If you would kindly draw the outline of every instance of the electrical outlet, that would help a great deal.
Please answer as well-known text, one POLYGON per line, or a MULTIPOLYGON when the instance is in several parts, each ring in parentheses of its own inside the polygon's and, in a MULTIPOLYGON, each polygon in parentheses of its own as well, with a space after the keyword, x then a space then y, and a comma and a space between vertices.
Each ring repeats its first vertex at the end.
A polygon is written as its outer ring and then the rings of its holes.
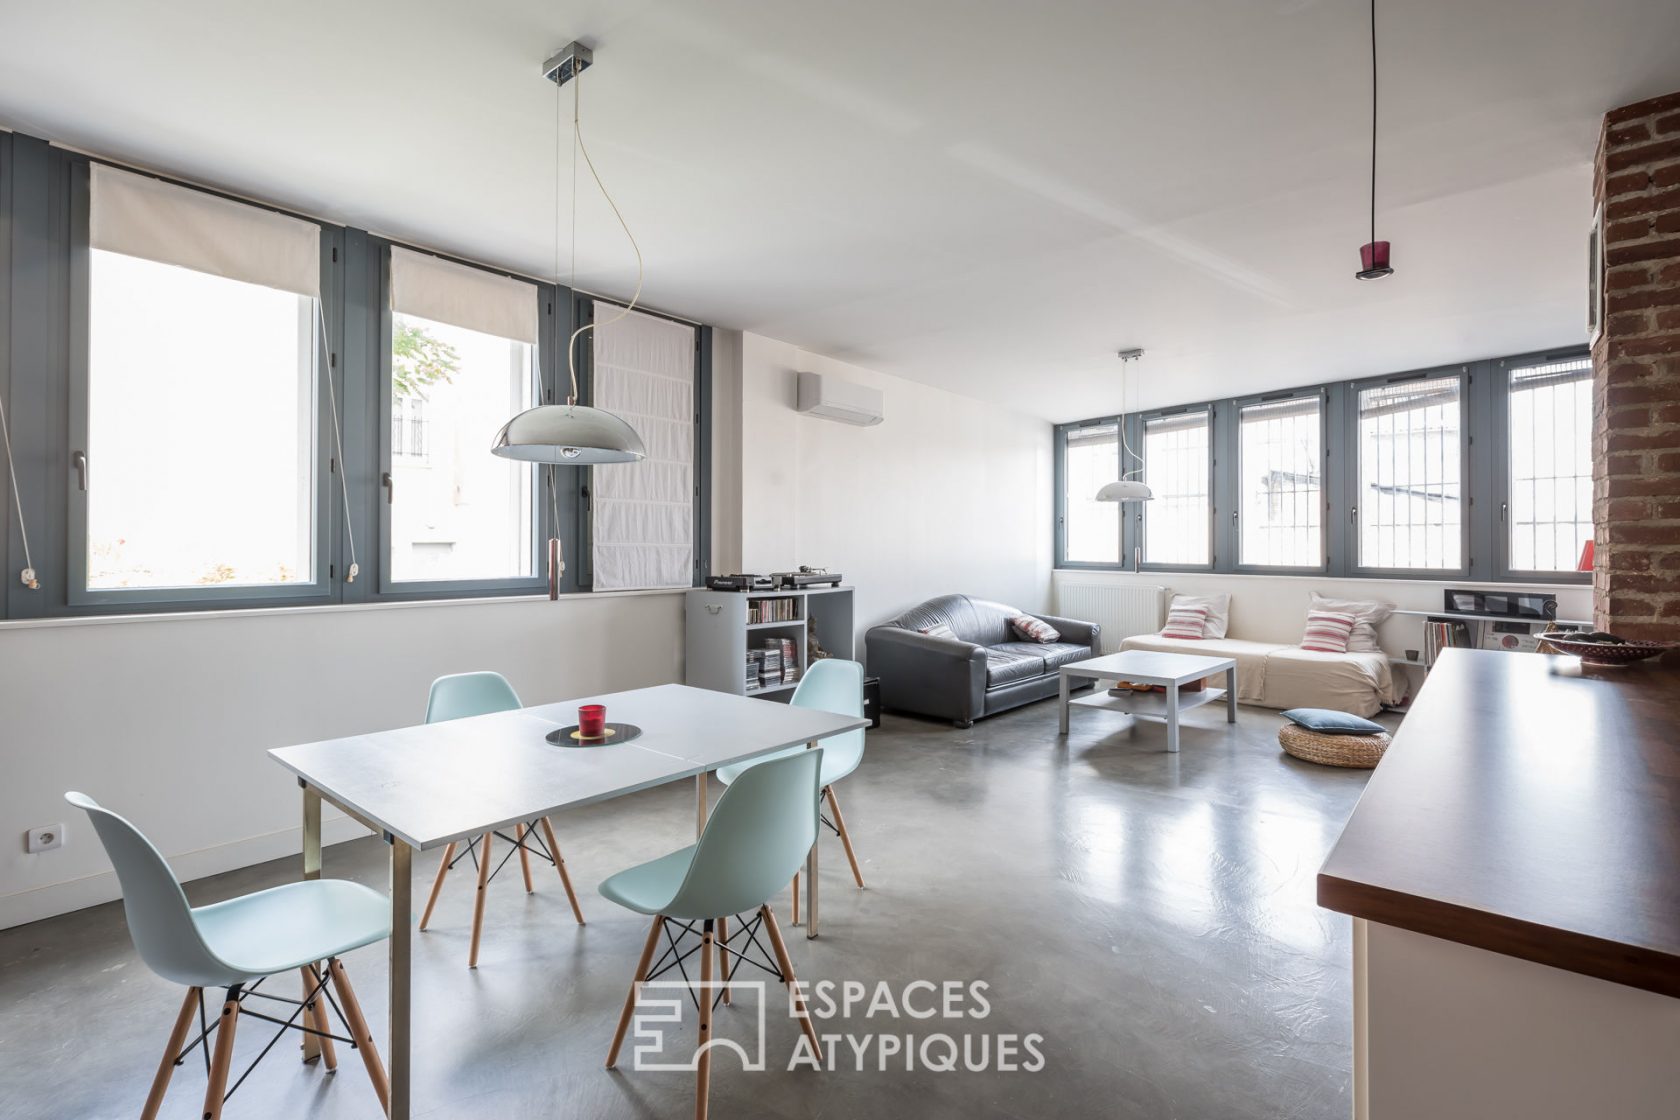
POLYGON ((63 845, 64 829, 62 823, 30 829, 26 835, 26 850, 30 853, 39 853, 59 848, 63 845))

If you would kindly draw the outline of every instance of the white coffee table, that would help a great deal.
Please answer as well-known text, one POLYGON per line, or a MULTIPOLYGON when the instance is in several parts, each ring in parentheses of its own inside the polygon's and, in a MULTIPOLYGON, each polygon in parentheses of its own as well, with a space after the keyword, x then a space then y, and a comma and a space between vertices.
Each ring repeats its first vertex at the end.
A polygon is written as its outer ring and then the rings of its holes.
POLYGON ((1059 733, 1068 734, 1070 708, 1074 706, 1120 712, 1137 718, 1164 722, 1167 727, 1167 752, 1179 752, 1179 715, 1184 711, 1225 698, 1227 706, 1227 722, 1236 723, 1236 661, 1227 658, 1132 650, 1070 663, 1060 667, 1059 733), (1120 680, 1164 686, 1165 693, 1133 692, 1123 696, 1112 696, 1102 682, 1120 680), (1180 691, 1183 686, 1224 671, 1226 678, 1226 689, 1207 688, 1199 691, 1180 691), (1096 680, 1098 687, 1092 695, 1072 699, 1069 691, 1075 678, 1096 680))

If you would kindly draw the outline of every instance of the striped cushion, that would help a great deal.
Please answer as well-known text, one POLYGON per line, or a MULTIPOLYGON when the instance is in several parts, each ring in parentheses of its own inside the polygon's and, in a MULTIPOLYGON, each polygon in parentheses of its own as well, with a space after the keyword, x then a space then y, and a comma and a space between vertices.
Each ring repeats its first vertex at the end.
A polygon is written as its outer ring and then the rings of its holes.
POLYGON ((1353 614, 1335 611, 1311 610, 1308 614, 1301 648, 1310 651, 1333 653, 1344 653, 1348 651, 1348 642, 1357 619, 1353 614))
POLYGON ((1024 614, 1015 616, 1010 620, 1012 629, 1024 640, 1040 643, 1051 643, 1059 641, 1061 635, 1055 628, 1039 619, 1024 614))
POLYGON ((956 635, 948 625, 941 623, 936 623, 922 629, 918 632, 931 637, 945 639, 955 639, 956 635))
POLYGON ((1198 640, 1204 639, 1208 610, 1205 606, 1193 606, 1181 605, 1173 608, 1169 613, 1166 625, 1161 632, 1161 637, 1198 640))

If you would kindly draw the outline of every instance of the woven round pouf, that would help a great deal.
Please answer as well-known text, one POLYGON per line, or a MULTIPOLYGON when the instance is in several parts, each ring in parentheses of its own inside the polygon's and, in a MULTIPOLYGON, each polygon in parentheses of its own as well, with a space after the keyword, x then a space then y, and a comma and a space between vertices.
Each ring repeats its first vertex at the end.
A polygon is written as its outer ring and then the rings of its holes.
POLYGON ((1386 750, 1391 740, 1387 733, 1367 735, 1325 734, 1313 731, 1293 723, 1285 723, 1279 730, 1279 744, 1288 755, 1313 763, 1339 767, 1371 769, 1375 767, 1386 750))

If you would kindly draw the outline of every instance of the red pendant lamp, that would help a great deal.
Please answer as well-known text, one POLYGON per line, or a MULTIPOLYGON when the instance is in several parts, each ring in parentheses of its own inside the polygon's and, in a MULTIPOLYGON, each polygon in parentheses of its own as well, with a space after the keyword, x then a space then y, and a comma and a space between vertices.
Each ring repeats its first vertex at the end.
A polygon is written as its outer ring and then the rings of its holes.
POLYGON ((1377 87, 1376 0, 1370 0, 1370 13, 1372 120, 1370 191, 1370 240, 1360 248, 1361 268, 1355 277, 1364 281, 1390 276, 1394 271, 1390 264, 1390 242, 1376 240, 1375 231, 1377 121, 1377 87))

